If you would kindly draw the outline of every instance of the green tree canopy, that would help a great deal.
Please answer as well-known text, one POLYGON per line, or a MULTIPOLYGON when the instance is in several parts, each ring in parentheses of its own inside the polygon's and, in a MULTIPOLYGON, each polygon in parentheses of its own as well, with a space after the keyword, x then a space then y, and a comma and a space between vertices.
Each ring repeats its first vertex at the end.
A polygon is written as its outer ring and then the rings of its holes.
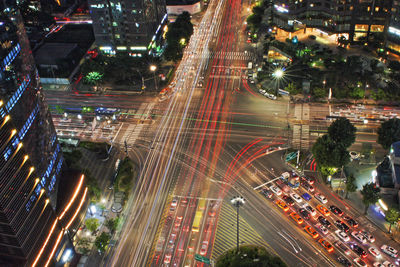
POLYGON ((268 252, 264 247, 254 246, 241 246, 239 255, 236 250, 236 248, 229 250, 220 256, 217 260, 216 266, 219 267, 262 267, 266 266, 271 267, 283 267, 287 266, 282 260, 282 259, 268 252))
POLYGON ((365 209, 364 213, 367 214, 368 209, 371 204, 375 204, 380 198, 380 188, 378 187, 373 183, 368 183, 364 185, 361 191, 360 191, 363 197, 363 204, 365 205, 365 209))
POLYGON ((355 192, 357 189, 356 180, 353 174, 351 174, 347 177, 346 184, 346 198, 345 196, 346 200, 348 197, 348 193, 351 192, 355 192))
POLYGON ((348 152, 345 146, 341 143, 335 143, 327 134, 318 138, 314 144, 312 148, 312 152, 317 162, 320 167, 331 168, 340 168, 346 165, 350 162, 350 157, 348 152))
POLYGON ((99 226, 99 220, 95 218, 88 218, 87 220, 86 218, 85 224, 86 228, 91 232, 92 232, 92 233, 96 231, 99 226))
POLYGON ((400 141, 400 119, 394 118, 395 119, 390 119, 382 123, 377 132, 378 133, 378 137, 377 142, 385 149, 389 149, 392 143, 399 141, 400 141))
POLYGON ((116 230, 120 221, 120 218, 118 217, 114 218, 112 218, 108 219, 105 223, 105 225, 109 230, 112 233, 114 233, 116 230))
POLYGON ((329 126, 328 130, 328 134, 331 140, 337 144, 342 144, 346 148, 350 147, 355 141, 356 137, 356 127, 346 118, 340 118, 336 120, 329 126))
POLYGON ((108 233, 104 232, 103 232, 96 238, 95 243, 95 245, 98 250, 100 253, 104 253, 108 245, 111 238, 111 237, 108 233))
POLYGON ((400 214, 398 210, 396 208, 390 207, 385 213, 385 220, 390 223, 389 232, 390 234, 391 232, 391 228, 394 223, 398 222, 400 218, 400 214))

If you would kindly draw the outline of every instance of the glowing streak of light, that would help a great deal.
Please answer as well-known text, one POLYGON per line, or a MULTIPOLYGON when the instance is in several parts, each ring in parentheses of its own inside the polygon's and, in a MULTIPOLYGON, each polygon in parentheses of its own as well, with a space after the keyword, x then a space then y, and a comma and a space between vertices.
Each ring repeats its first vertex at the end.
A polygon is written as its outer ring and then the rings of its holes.
POLYGON ((84 175, 82 174, 79 182, 72 197, 63 211, 59 217, 60 221, 64 216, 65 214, 68 210, 74 201, 78 194, 80 190, 84 179, 84 175))
POLYGON ((80 203, 79 204, 78 208, 77 208, 75 213, 69 222, 66 227, 66 230, 68 230, 70 226, 75 219, 81 209, 82 206, 86 198, 88 188, 86 187, 80 203))
POLYGON ((59 244, 64 233, 64 229, 62 229, 59 234, 55 244, 52 250, 50 255, 49 256, 45 265, 45 267, 47 267, 49 264, 58 246, 58 244, 59 244))

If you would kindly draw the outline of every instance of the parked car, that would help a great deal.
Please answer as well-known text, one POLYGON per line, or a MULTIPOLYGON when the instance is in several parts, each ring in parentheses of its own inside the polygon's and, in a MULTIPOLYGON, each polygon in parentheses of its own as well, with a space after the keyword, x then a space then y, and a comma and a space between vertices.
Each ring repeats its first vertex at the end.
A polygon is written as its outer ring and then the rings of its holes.
POLYGON ((270 188, 270 190, 274 193, 279 196, 280 195, 282 194, 282 190, 276 186, 274 185, 273 184, 270 188))
POLYGON ((305 194, 302 194, 303 199, 306 199, 304 200, 309 201, 313 198, 307 193, 303 193, 305 194))
POLYGON ((342 216, 343 215, 343 211, 336 206, 334 205, 330 205, 332 206, 329 206, 330 211, 331 211, 335 214, 339 216, 342 216))
POLYGON ((394 258, 397 258, 398 256, 398 251, 392 247, 391 247, 387 245, 382 245, 381 248, 382 251, 390 256, 394 258))
POLYGON ((367 243, 367 239, 359 232, 357 231, 353 231, 351 234, 355 239, 362 243, 367 243))
POLYGON ((366 254, 365 250, 355 243, 351 245, 351 247, 356 254, 363 258, 366 258, 367 256, 367 252, 366 254))
POLYGON ((290 195, 292 199, 296 201, 297 203, 301 203, 302 201, 302 200, 299 195, 295 193, 291 193, 290 195))
POLYGON ((368 250, 372 256, 376 257, 374 258, 380 258, 381 256, 381 252, 380 254, 379 250, 374 247, 370 247, 368 250))
POLYGON ((318 219, 319 222, 323 225, 329 228, 330 228, 331 224, 327 219, 322 216, 319 216, 318 219))
POLYGON ((365 230, 360 231, 360 233, 371 243, 375 242, 375 240, 374 236, 373 236, 368 232, 365 230))
POLYGON ((359 227, 358 226, 358 224, 355 220, 348 216, 344 216, 343 219, 351 226, 355 228, 359 227))
POLYGON ((323 195, 319 193, 316 193, 314 197, 322 203, 325 204, 328 202, 327 198, 323 195))
POLYGON ((342 264, 343 266, 350 267, 352 266, 351 262, 345 258, 341 256, 338 257, 338 262, 342 264))
POLYGON ((343 231, 339 230, 336 230, 335 233, 342 241, 346 242, 350 240, 349 236, 343 231))

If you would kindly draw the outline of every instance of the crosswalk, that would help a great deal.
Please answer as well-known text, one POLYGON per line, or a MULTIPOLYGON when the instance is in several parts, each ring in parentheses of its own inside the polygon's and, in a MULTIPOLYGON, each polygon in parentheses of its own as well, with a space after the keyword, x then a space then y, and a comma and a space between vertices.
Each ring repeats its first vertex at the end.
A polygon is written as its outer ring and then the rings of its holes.
POLYGON ((310 108, 308 104, 296 104, 294 112, 294 123, 292 129, 292 147, 295 149, 299 149, 308 150, 310 146, 310 129, 309 125, 310 113, 310 108))
POLYGON ((140 123, 141 120, 145 120, 148 119, 155 104, 156 103, 150 102, 152 103, 142 103, 133 118, 138 120, 139 124, 129 124, 129 125, 123 134, 122 138, 119 139, 121 144, 125 142, 130 145, 134 144, 139 137, 141 132, 145 125, 145 124, 140 123))
MULTIPOLYGON (((217 227, 214 245, 212 252, 211 258, 215 260, 226 251, 235 247, 236 245, 236 212, 234 208, 228 204, 224 203, 219 214, 218 226, 217 227)), ((240 226, 239 233, 241 244, 249 244, 267 247, 269 246, 256 231, 240 216, 239 218, 240 226)))
POLYGON ((210 58, 224 59, 233 60, 254 61, 256 57, 255 56, 254 54, 247 52, 248 53, 242 52, 232 52, 218 51, 216 52, 210 52, 208 55, 209 59, 210 58))

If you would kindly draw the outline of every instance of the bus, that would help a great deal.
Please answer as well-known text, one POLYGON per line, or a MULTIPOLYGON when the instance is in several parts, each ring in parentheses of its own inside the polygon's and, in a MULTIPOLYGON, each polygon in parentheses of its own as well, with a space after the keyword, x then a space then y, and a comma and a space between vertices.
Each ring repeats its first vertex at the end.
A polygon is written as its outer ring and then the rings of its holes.
POLYGON ((195 232, 199 232, 199 229, 202 217, 203 211, 198 210, 195 215, 192 226, 192 231, 195 232))

